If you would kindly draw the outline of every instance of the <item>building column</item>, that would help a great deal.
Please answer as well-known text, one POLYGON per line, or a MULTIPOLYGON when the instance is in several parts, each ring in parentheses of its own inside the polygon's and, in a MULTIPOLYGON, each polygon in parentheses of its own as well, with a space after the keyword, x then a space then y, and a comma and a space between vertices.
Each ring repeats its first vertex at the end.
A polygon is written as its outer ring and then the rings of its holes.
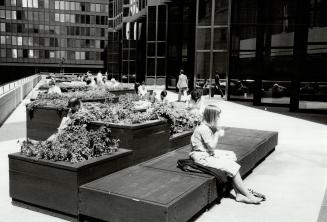
POLYGON ((294 36, 294 49, 293 51, 294 65, 292 77, 290 96, 290 111, 293 112, 298 111, 299 107, 299 93, 300 83, 301 77, 305 75, 305 64, 307 53, 308 28, 309 26, 309 14, 310 4, 309 0, 297 0, 296 3, 295 27, 294 36))
POLYGON ((256 62, 255 60, 256 65, 255 78, 255 85, 253 99, 253 105, 260 105, 261 103, 261 95, 262 81, 262 77, 264 73, 264 43, 265 39, 264 37, 265 15, 264 16, 265 9, 265 5, 264 1, 258 0, 257 1, 257 9, 256 40, 256 62))

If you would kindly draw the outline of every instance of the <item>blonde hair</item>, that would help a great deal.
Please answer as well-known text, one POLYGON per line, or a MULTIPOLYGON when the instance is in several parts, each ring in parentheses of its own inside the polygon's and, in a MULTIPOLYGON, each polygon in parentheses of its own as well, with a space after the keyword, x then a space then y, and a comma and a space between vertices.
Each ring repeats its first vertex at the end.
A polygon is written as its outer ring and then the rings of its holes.
POLYGON ((203 115, 203 121, 204 121, 212 127, 216 127, 217 123, 217 120, 220 116, 221 110, 218 106, 214 105, 207 105, 204 110, 203 115))

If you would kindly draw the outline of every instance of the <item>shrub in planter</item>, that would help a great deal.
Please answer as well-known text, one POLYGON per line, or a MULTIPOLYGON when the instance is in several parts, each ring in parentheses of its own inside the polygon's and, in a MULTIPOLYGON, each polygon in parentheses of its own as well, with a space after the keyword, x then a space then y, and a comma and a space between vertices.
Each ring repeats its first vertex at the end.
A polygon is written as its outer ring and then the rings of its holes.
POLYGON ((66 127, 59 132, 53 140, 49 140, 33 143, 28 140, 22 142, 21 153, 30 157, 36 157, 39 159, 44 159, 56 161, 68 161, 73 163, 83 161, 95 157, 114 152, 118 150, 118 140, 114 139, 110 139, 110 129, 106 126, 100 128, 96 130, 88 130, 87 123, 91 120, 89 114, 83 112, 79 113, 72 114, 71 120, 66 127))
POLYGON ((170 126, 170 134, 172 135, 186 131, 193 131, 195 127, 199 124, 201 120, 199 115, 196 115, 187 111, 188 110, 180 109, 176 109, 169 105, 157 104, 154 107, 153 113, 159 118, 163 118, 167 120, 167 121, 170 126))

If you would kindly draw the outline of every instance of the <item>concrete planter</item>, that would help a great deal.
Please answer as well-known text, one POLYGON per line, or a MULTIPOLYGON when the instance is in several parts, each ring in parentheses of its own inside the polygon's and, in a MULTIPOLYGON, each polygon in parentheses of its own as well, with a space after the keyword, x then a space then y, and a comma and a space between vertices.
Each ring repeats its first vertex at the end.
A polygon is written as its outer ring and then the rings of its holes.
POLYGON ((70 215, 77 216, 78 212, 78 192, 81 185, 119 170, 131 166, 131 157, 132 151, 124 149, 120 149, 113 154, 91 159, 86 161, 74 164, 67 162, 60 161, 56 162, 45 160, 39 160, 35 158, 25 156, 19 153, 9 154, 9 160, 10 195, 13 200, 21 201, 41 207, 61 212, 70 215))
POLYGON ((121 95, 130 94, 134 94, 135 92, 135 90, 133 89, 123 89, 121 90, 114 90, 108 91, 111 93, 117 96, 121 95))
POLYGON ((193 131, 186 131, 172 135, 169 139, 169 151, 171 151, 182 147, 190 144, 190 140, 193 133, 193 131))
MULTIPOLYGON (((65 109, 60 110, 55 107, 38 107, 33 110, 26 109, 26 114, 27 138, 41 141, 45 140, 53 134, 57 132, 57 130, 60 125, 62 118, 66 116, 69 110, 65 109)), ((97 99, 82 100, 82 102, 103 102, 107 99, 102 98, 97 99)), ((111 101, 113 103, 117 103, 119 99, 118 97, 114 97, 111 101)))
MULTIPOLYGON (((133 150, 133 156, 134 164, 136 164, 150 159, 165 153, 169 151, 169 128, 165 120, 153 120, 155 121, 144 122, 146 123, 128 125, 120 124, 116 124, 108 123, 111 130, 111 136, 114 138, 120 139, 120 146, 129 149, 133 150)), ((96 129, 106 123, 102 122, 92 122, 90 125, 91 128, 96 129)))

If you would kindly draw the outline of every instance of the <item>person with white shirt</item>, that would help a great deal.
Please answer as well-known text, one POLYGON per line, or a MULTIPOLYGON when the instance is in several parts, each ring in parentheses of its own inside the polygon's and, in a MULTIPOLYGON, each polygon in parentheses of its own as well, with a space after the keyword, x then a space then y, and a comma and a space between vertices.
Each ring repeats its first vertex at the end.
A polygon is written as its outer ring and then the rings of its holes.
POLYGON ((48 90, 48 94, 56 94, 54 93, 60 94, 62 93, 60 88, 57 86, 56 85, 54 81, 52 80, 50 80, 49 83, 50 88, 48 90))
POLYGON ((142 84, 138 87, 138 95, 142 97, 144 97, 147 93, 147 91, 145 87, 145 83, 143 80, 142 84))

